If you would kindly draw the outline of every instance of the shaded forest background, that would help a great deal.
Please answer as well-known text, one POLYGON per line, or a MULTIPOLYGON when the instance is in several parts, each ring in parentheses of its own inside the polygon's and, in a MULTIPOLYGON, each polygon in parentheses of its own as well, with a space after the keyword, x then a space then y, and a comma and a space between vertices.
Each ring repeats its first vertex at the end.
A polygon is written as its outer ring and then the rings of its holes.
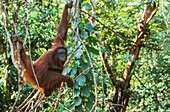
MULTIPOLYGON (((68 89, 67 85, 64 85, 62 91, 53 93, 53 95, 48 98, 44 98, 37 108, 38 111, 51 111, 56 109, 57 112, 64 112, 73 111, 82 112, 96 111, 100 112, 111 111, 118 111, 117 107, 121 107, 124 105, 113 102, 116 94, 116 88, 124 84, 122 83, 114 83, 115 79, 120 81, 127 65, 128 60, 132 58, 130 52, 135 41, 136 34, 138 30, 138 19, 141 19, 143 11, 146 5, 146 2, 142 0, 120 0, 74 0, 78 3, 72 8, 71 13, 70 27, 68 33, 68 39, 66 44, 68 51, 68 61, 62 74, 68 75, 74 79, 75 79, 75 84, 73 89, 68 89), (59 100, 57 99, 59 93, 60 95, 59 100), (58 107, 55 103, 59 103, 58 107)), ((32 57, 33 62, 42 54, 51 48, 51 45, 56 33, 57 28, 64 6, 68 1, 64 0, 30 0, 26 1, 18 0, 7 0, 5 1, 1 0, 0 13, 0 111, 5 111, 10 110, 16 100, 20 83, 18 85, 18 73, 11 60, 11 50, 7 33, 8 31, 11 40, 15 33, 12 22, 16 24, 16 29, 25 44, 27 54, 32 57), (7 32, 5 30, 7 27, 7 32), (7 18, 8 15, 9 21, 7 18)), ((128 92, 130 96, 128 100, 126 111, 170 111, 170 39, 170 0, 156 0, 157 8, 156 14, 152 18, 146 28, 146 36, 143 40, 139 54, 138 60, 134 60, 134 65, 130 74, 131 78, 130 82, 130 86, 124 93, 128 92)), ((20 94, 16 106, 20 105, 32 91, 33 87, 29 84, 22 84, 20 94)))

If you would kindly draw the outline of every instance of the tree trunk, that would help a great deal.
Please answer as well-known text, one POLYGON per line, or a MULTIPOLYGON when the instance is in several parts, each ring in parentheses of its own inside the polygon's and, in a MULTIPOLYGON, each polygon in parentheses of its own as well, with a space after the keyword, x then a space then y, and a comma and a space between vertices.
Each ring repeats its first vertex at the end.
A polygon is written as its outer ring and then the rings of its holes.
POLYGON ((113 107, 111 111, 112 112, 125 112, 127 107, 129 98, 130 98, 131 92, 129 89, 130 87, 130 82, 132 75, 130 74, 135 64, 135 61, 138 60, 140 50, 142 46, 143 40, 146 38, 147 34, 146 28, 147 28, 148 23, 150 20, 154 15, 156 11, 156 5, 154 1, 152 4, 148 2, 142 16, 143 20, 139 21, 138 24, 138 31, 137 31, 135 43, 133 45, 131 49, 130 56, 128 60, 128 63, 125 69, 124 74, 123 74, 121 79, 117 80, 116 79, 116 83, 114 82, 116 90, 115 94, 113 98, 113 107))

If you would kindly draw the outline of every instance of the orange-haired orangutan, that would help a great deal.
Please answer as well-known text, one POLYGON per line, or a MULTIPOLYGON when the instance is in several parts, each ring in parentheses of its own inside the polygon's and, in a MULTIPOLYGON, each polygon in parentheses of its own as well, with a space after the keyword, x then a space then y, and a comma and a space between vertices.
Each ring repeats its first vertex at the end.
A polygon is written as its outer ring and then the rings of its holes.
MULTIPOLYGON (((65 42, 67 37, 68 23, 69 21, 68 8, 72 8, 72 2, 68 3, 70 4, 66 4, 63 12, 62 17, 59 24, 57 34, 54 40, 54 42, 52 46, 52 49, 48 51, 43 54, 34 62, 33 67, 35 71, 35 76, 37 77, 40 89, 46 96, 50 96, 54 90, 55 92, 57 88, 59 88, 62 82, 66 82, 68 86, 69 87, 73 87, 74 83, 72 79, 68 76, 62 75, 63 66, 67 58, 67 50, 64 44, 64 40, 65 42)), ((17 42, 19 42, 20 48, 20 53, 21 59, 22 69, 24 73, 24 81, 29 82, 34 86, 38 85, 34 76, 33 71, 31 66, 31 62, 27 55, 26 56, 25 50, 23 46, 23 44, 20 40, 19 36, 14 36, 13 41, 15 52, 15 59, 17 59, 17 52, 18 52, 16 48, 17 42)))

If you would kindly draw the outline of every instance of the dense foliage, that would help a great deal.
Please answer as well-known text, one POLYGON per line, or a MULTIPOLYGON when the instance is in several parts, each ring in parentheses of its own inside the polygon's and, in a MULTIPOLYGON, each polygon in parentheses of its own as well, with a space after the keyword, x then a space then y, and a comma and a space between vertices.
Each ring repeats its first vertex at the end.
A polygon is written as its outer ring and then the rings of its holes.
MULTIPOLYGON (((108 60, 113 72, 115 70, 116 77, 119 78, 123 73, 129 57, 129 53, 136 35, 137 27, 136 19, 141 17, 145 4, 142 0, 137 1, 121 0, 123 1, 113 0, 95 0, 96 14, 92 14, 92 6, 89 0, 83 0, 81 3, 81 10, 79 18, 75 18, 75 9, 72 9, 71 16, 72 18, 70 24, 71 27, 68 32, 68 39, 66 44, 68 51, 69 60, 65 67, 63 73, 68 75, 75 79, 75 85, 73 89, 69 89, 65 84, 62 92, 59 106, 57 112, 66 112, 69 110, 73 111, 74 109, 79 112, 83 111, 86 112, 90 111, 95 101, 96 95, 98 96, 97 101, 98 99, 97 111, 109 111, 112 107, 112 100, 114 95, 115 89, 110 78, 110 76, 105 70, 101 56, 101 51, 106 52, 108 60), (90 16, 85 13, 87 13, 96 17, 95 28, 90 20, 89 20, 90 16), (95 92, 94 75, 97 83, 97 95, 95 92), (99 32, 101 38, 100 39, 96 37, 96 32, 99 32), (76 27, 78 23, 79 34, 76 34, 76 27), (122 35, 120 36, 115 34, 115 31, 122 35)), ((170 19, 170 2, 166 1, 159 1, 159 6, 156 14, 149 23, 149 35, 144 43, 145 46, 140 50, 139 60, 136 60, 135 65, 131 73, 132 77, 131 82, 131 96, 128 104, 127 111, 170 111, 170 96, 169 92, 170 84, 170 19)), ((17 1, 14 0, 3 4, 8 8, 7 12, 10 20, 15 22, 17 26, 17 30, 23 41, 27 50, 27 54, 32 57, 34 62, 41 54, 50 49, 53 40, 56 34, 56 30, 62 13, 63 7, 66 2, 65 0, 42 0, 41 2, 30 0, 26 3, 19 0, 17 1), (31 49, 31 54, 29 53, 29 49, 31 49)), ((10 46, 6 35, 4 26, 5 22, 5 16, 4 9, 1 5, 0 14, 0 86, 0 111, 5 111, 12 107, 18 93, 18 76, 17 71, 13 65, 11 58, 10 46)), ((41 107, 37 108, 40 110, 50 111, 54 109, 55 103, 53 99, 57 98, 58 91, 48 98, 43 100, 41 107)), ((29 84, 25 84, 22 88, 18 105, 29 95, 33 88, 29 84)), ((14 34, 13 26, 7 22, 7 26, 11 39, 14 34)))

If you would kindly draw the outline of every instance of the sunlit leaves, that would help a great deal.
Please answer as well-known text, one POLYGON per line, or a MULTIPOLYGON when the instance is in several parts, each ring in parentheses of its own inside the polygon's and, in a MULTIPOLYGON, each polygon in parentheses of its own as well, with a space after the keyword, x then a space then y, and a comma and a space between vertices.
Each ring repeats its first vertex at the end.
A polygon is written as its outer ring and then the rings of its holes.
POLYGON ((99 55, 99 50, 94 48, 87 45, 88 52, 89 50, 91 54, 92 53, 96 55, 99 55))

